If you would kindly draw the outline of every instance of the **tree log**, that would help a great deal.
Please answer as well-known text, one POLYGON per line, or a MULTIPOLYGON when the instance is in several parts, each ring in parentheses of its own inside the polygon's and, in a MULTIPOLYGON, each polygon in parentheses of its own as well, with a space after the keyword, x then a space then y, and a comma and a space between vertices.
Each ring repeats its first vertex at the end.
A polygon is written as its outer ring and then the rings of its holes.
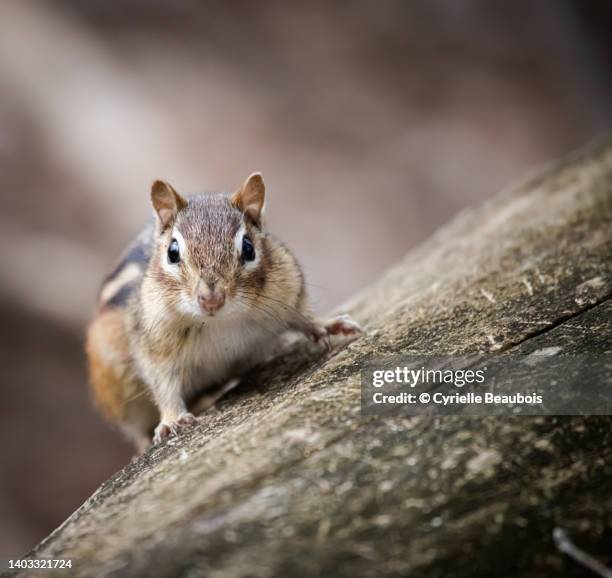
MULTIPOLYGON (((364 325, 367 334, 345 347, 327 353, 300 341, 288 353, 254 373, 184 435, 150 451, 111 478, 62 525, 30 553, 31 557, 69 558, 78 577, 271 577, 300 576, 353 577, 386 576, 443 577, 591 576, 588 570, 555 548, 553 529, 560 526, 579 545, 606 565, 612 563, 612 430, 607 416, 517 417, 394 417, 362 416, 360 408, 360 372, 369 360, 404 354, 480 354, 527 353, 553 345, 569 352, 611 353, 612 343, 612 142, 576 154, 476 208, 464 212, 343 308, 364 325)), ((38 571, 19 571, 12 576, 41 576, 38 571)), ((44 573, 66 577, 66 569, 44 573)))

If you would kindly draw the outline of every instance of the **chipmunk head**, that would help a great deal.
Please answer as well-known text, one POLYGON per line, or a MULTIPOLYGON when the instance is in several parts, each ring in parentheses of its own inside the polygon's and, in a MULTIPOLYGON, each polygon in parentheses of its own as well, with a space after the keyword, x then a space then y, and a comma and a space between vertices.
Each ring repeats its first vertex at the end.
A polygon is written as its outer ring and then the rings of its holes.
POLYGON ((158 283, 161 306, 181 315, 199 319, 247 314, 249 302, 263 291, 266 280, 267 251, 265 237, 262 231, 262 213, 265 196, 265 187, 261 174, 254 172, 234 194, 206 194, 185 199, 166 182, 156 181, 151 190, 152 203, 157 215, 156 248, 150 267, 150 274, 158 283))

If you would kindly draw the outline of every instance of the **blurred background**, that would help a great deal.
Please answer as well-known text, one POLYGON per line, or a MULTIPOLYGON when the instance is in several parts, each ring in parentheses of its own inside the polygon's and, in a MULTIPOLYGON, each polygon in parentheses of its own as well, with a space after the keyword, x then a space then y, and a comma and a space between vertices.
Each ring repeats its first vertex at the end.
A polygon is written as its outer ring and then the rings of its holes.
POLYGON ((350 2, 203 2, 194 0, 54 1, 3 0, 0 6, 0 360, 0 558, 23 554, 55 527, 110 475, 130 459, 131 449, 91 410, 82 351, 84 330, 100 281, 123 246, 149 215, 148 188, 155 178, 167 179, 181 192, 235 189, 251 171, 262 170, 268 185, 268 226, 293 249, 305 266, 318 312, 324 312, 363 287, 466 205, 477 204, 525 173, 606 133, 611 127, 612 4, 605 0, 554 0, 507 2, 500 0, 354 0, 350 2))

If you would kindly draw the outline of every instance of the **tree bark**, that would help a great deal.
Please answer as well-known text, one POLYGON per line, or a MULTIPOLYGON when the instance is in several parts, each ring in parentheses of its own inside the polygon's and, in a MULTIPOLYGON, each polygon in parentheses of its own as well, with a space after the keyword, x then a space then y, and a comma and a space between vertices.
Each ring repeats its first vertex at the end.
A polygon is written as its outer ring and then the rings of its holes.
MULTIPOLYGON (((362 417, 360 409, 360 374, 368 360, 404 354, 480 354, 527 353, 553 345, 567 352, 610 352, 612 344, 612 142, 568 158, 477 208, 465 211, 343 308, 365 326, 365 336, 329 355, 301 341, 274 363, 253 373, 248 381, 200 418, 197 426, 177 439, 153 449, 111 478, 80 508, 29 555, 73 560, 73 572, 80 577, 125 576, 171 577, 374 576, 456 577, 590 575, 586 569, 557 550, 552 539, 553 528, 561 526, 576 543, 608 565, 612 560, 612 436, 609 417, 362 417)), ((41 576, 37 571, 21 571, 18 576, 41 576)), ((65 569, 44 573, 66 577, 65 569)))

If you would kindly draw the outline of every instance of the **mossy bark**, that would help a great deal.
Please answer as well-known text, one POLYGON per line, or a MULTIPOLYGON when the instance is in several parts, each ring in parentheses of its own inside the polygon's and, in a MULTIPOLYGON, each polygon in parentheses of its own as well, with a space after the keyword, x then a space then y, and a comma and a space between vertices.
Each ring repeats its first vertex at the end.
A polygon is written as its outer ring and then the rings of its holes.
POLYGON ((304 343, 252 376, 185 435, 147 453, 110 479, 76 512, 32 552, 31 556, 72 559, 78 577, 127 576, 169 577, 374 576, 456 577, 588 575, 586 570, 556 550, 552 538, 553 527, 562 526, 576 541, 607 564, 612 560, 612 425, 609 417, 363 417, 360 411, 360 371, 370 359, 401 354, 525 353, 553 345, 569 352, 611 352, 612 344, 612 144, 605 144, 563 161, 481 206, 464 212, 343 308, 365 325, 367 334, 348 346, 327 355, 304 343))

